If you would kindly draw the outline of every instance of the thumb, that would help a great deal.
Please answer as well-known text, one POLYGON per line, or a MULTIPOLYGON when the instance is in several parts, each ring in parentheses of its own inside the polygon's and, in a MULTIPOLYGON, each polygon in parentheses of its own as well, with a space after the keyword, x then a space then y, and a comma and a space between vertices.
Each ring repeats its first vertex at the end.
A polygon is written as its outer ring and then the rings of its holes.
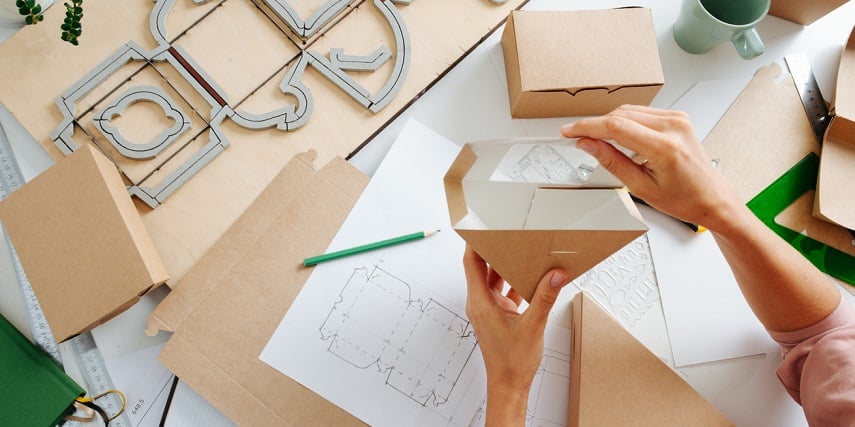
POLYGON ((554 305, 563 286, 567 284, 567 273, 559 269, 554 269, 547 272, 539 282, 528 308, 523 315, 528 317, 532 317, 535 322, 544 322, 548 317, 550 311, 554 305))
POLYGON ((598 139, 586 138, 577 139, 576 147, 586 152, 597 159, 600 164, 627 186, 631 188, 640 184, 644 181, 651 178, 643 169, 643 167, 635 163, 628 157, 610 144, 598 139))

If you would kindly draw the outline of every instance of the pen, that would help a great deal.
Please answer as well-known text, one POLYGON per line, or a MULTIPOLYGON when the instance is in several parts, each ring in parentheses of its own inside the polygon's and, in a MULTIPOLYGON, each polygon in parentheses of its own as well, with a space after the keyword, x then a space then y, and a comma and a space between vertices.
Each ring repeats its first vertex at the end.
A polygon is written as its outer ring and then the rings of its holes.
MULTIPOLYGON (((677 218, 671 217, 679 221, 688 227, 693 231, 697 233, 701 233, 706 231, 707 229, 700 225, 689 222, 684 221, 677 218)), ((630 194, 631 199, 635 202, 655 209, 642 199, 632 194, 630 194)), ((662 213, 666 216, 668 214, 662 213)), ((656 210, 661 213, 663 212, 656 210)))
POLYGON ((303 262, 304 266, 308 267, 323 262, 347 256, 361 253, 381 248, 421 239, 428 237, 435 234, 441 230, 432 230, 430 231, 421 231, 359 246, 351 248, 333 252, 306 258, 303 262))

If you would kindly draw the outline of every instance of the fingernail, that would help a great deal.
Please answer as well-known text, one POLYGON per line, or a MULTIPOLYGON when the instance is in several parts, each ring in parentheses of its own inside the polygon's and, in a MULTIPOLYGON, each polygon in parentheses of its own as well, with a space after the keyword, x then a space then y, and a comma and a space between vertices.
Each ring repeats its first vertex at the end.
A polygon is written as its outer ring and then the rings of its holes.
POLYGON ((562 133, 569 132, 572 128, 573 124, 565 124, 567 125, 563 125, 560 130, 562 133))
POLYGON ((567 283, 566 282, 567 277, 565 273, 559 271, 554 273, 550 279, 550 285, 553 287, 560 287, 567 283))
POLYGON ((592 155, 595 155, 597 150, 595 145, 588 139, 579 139, 576 143, 576 147, 592 155))

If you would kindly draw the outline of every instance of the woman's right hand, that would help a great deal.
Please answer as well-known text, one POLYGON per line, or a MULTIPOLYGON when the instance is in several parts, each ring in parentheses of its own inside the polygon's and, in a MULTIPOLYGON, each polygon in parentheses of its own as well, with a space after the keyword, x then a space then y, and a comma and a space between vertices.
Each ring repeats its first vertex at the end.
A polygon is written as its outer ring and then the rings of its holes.
POLYGON ((745 208, 723 177, 714 168, 694 134, 688 117, 685 113, 642 106, 624 105, 604 116, 584 119, 562 127, 561 132, 564 137, 579 138, 576 146, 598 159, 599 163, 624 183, 634 195, 644 200, 658 210, 680 219, 702 225, 714 231, 726 226, 735 209, 745 208), (605 140, 610 140, 638 154, 631 159, 605 140))

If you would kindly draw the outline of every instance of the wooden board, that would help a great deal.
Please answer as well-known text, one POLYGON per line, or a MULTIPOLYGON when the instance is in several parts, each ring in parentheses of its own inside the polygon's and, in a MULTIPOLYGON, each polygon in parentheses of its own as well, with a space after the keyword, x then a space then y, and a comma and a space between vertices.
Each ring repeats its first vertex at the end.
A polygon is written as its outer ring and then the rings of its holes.
MULTIPOLYGON (((290 132, 275 129, 247 130, 227 118, 221 126, 231 145, 155 210, 134 199, 171 276, 170 284, 175 284, 217 240, 294 155, 311 148, 317 152, 317 164, 324 164, 333 157, 350 155, 446 71, 526 0, 510 0, 500 6, 485 0, 417 0, 408 5, 395 5, 406 25, 412 47, 409 69, 401 90, 387 106, 376 114, 363 107, 311 66, 307 68, 301 81, 311 89, 315 103, 312 115, 305 126, 290 132)), ((189 0, 177 0, 166 22, 169 41, 186 51, 228 96, 229 107, 256 114, 293 104, 294 98, 279 91, 279 84, 303 48, 328 54, 331 47, 344 48, 347 54, 368 55, 382 42, 396 55, 393 33, 372 0, 357 1, 320 37, 311 38, 301 46, 251 0, 226 0, 197 5, 189 0)), ((0 46, 0 99, 55 160, 63 156, 49 136, 63 119, 54 99, 130 40, 149 50, 158 47, 149 29, 152 0, 91 0, 85 4, 84 31, 77 48, 59 40, 58 27, 64 14, 61 6, 50 9, 43 23, 23 29, 0 46)), ((189 104, 205 122, 211 114, 186 88, 186 83, 164 63, 150 64, 131 62, 89 94, 78 106, 76 115, 83 124, 92 109, 122 92, 119 88, 134 80, 152 80, 156 70, 184 105, 189 104)), ((373 93, 380 88, 391 73, 394 56, 374 73, 348 72, 349 76, 373 93)), ((207 143, 207 131, 196 127, 187 134, 199 135, 188 144, 188 150, 207 143)), ((324 2, 294 2, 296 11, 306 16, 324 2)), ((183 150, 151 178, 164 175, 170 167, 192 154, 183 150)), ((90 144, 94 134, 76 132, 75 139, 90 144)), ((128 173, 138 179, 144 172, 128 173)))

